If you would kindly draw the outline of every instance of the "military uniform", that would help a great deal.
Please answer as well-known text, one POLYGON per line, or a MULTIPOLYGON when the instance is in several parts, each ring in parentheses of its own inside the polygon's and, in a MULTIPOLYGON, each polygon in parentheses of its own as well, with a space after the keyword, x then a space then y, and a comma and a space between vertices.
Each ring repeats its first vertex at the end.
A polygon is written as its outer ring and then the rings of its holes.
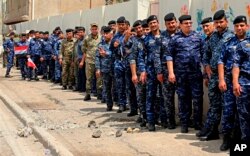
POLYGON ((105 88, 105 92, 103 96, 107 98, 106 99, 107 107, 112 109, 113 105, 112 91, 113 83, 113 66, 112 51, 108 48, 110 47, 110 43, 106 43, 104 40, 104 42, 100 42, 98 45, 98 48, 96 52, 95 67, 95 69, 100 71, 103 79, 103 87, 105 88), (106 56, 104 57, 101 56, 99 52, 99 48, 101 48, 106 52, 106 56))
POLYGON ((63 61, 62 64, 62 84, 64 87, 68 85, 69 87, 73 87, 72 86, 74 82, 74 74, 73 61, 72 57, 73 58, 74 47, 75 43, 75 39, 72 38, 71 40, 65 39, 64 39, 61 44, 60 55, 60 59, 61 57, 63 61))
MULTIPOLYGON (((28 56, 29 54, 32 60, 35 64, 36 65, 35 72, 35 79, 39 80, 37 78, 38 72, 38 68, 40 65, 40 59, 42 52, 41 54, 42 46, 42 42, 41 40, 36 38, 32 38, 30 41, 28 51, 28 56)), ((34 69, 30 68, 28 70, 28 78, 31 79, 33 78, 33 70, 34 69)))
MULTIPOLYGON (((86 84, 86 94, 89 95, 90 95, 92 87, 92 81, 94 77, 95 73, 95 58, 97 47, 97 46, 100 42, 101 41, 101 37, 100 36, 96 36, 96 38, 93 38, 91 34, 85 38, 83 42, 82 48, 83 54, 84 52, 86 57, 85 60, 86 84)), ((100 96, 102 93, 101 87, 102 88, 101 80, 99 77, 97 80, 97 91, 100 96)))
MULTIPOLYGON (((18 57, 19 61, 18 61, 21 73, 22 78, 25 79, 27 76, 27 68, 26 64, 27 60, 27 50, 26 53, 21 54, 19 55, 15 55, 18 57)), ((29 46, 29 42, 27 41, 24 42, 22 41, 19 42, 15 45, 20 46, 29 46)))
POLYGON ((54 73, 55 63, 53 58, 52 57, 54 53, 53 45, 53 41, 52 40, 48 38, 49 39, 44 39, 42 42, 42 56, 40 57, 44 58, 43 63, 42 61, 43 75, 44 79, 54 79, 54 73))
POLYGON ((221 118, 222 107, 223 103, 222 94, 219 88, 218 87, 218 68, 217 66, 218 62, 222 49, 222 45, 227 41, 233 36, 233 32, 228 29, 225 29, 223 33, 219 34, 217 31, 213 33, 208 41, 206 42, 203 60, 203 65, 206 66, 210 66, 213 72, 209 80, 208 87, 208 93, 210 105, 209 109, 207 113, 207 118, 205 124, 205 128, 215 132, 218 133, 218 126, 220 122, 221 118))
POLYGON ((200 34, 196 33, 195 31, 191 31, 187 36, 181 31, 175 34, 170 41, 168 45, 168 50, 166 58, 167 61, 173 61, 174 68, 174 72, 176 76, 177 88, 178 99, 179 109, 179 115, 182 126, 185 130, 187 132, 186 130, 189 125, 189 121, 191 116, 192 104, 193 106, 193 116, 195 128, 199 129, 202 124, 203 99, 203 79, 201 69, 201 62, 203 51, 203 45, 204 43, 200 34))
POLYGON ((6 40, 3 44, 4 50, 8 53, 7 58, 7 65, 6 76, 9 76, 10 71, 14 64, 14 44, 15 44, 13 39, 10 39, 6 40))
POLYGON ((54 54, 52 55, 56 56, 55 63, 55 73, 54 78, 55 76, 55 82, 57 82, 61 81, 62 67, 59 62, 60 49, 62 41, 62 39, 58 39, 54 45, 54 54))
POLYGON ((239 81, 240 86, 242 91, 240 95, 237 99, 237 110, 239 115, 239 119, 241 131, 242 136, 241 137, 243 141, 250 142, 250 103, 249 98, 250 100, 250 93, 249 95, 250 89, 250 63, 249 65, 250 59, 250 37, 247 37, 246 39, 240 42, 236 49, 236 52, 233 58, 234 58, 234 62, 233 66, 236 67, 240 68, 239 81))

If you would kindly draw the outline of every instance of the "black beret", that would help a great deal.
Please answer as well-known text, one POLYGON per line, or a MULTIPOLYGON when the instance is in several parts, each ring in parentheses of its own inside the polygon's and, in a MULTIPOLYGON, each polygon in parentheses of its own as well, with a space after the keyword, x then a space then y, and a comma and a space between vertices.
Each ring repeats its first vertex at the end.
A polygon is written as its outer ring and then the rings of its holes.
POLYGON ((109 26, 104 26, 103 28, 103 32, 106 33, 108 33, 112 31, 112 28, 109 26))
POLYGON ((147 22, 148 23, 154 20, 158 20, 158 19, 156 15, 152 15, 148 17, 147 22))
POLYGON ((40 35, 41 34, 45 33, 43 31, 39 31, 40 35))
POLYGON ((50 34, 48 33, 50 32, 46 31, 42 34, 50 34))
POLYGON ((75 26, 75 30, 77 30, 79 27, 80 26, 75 26))
POLYGON ((216 12, 213 17, 213 20, 220 20, 225 17, 227 17, 225 15, 225 11, 224 10, 220 10, 216 12))
POLYGON ((61 30, 61 29, 58 25, 55 29, 57 32, 57 30, 61 30))
POLYGON ((234 19, 233 24, 242 23, 242 22, 247 23, 247 21, 246 16, 241 15, 239 16, 238 16, 234 19))
POLYGON ((175 13, 167 13, 169 14, 165 15, 164 20, 167 21, 171 21, 176 19, 175 15, 173 14, 175 13))
POLYGON ((181 23, 186 20, 191 20, 191 16, 189 15, 183 15, 179 17, 179 22, 181 23))
POLYGON ((74 32, 74 30, 69 28, 70 29, 66 29, 66 33, 73 32, 74 32))
POLYGON ((142 27, 144 28, 148 28, 147 19, 144 19, 142 22, 142 27))
POLYGON ((126 23, 126 20, 124 16, 122 16, 117 19, 117 23, 126 23))
POLYGON ((116 24, 116 21, 114 20, 112 20, 108 22, 108 25, 116 24))
POLYGON ((29 33, 30 34, 32 34, 36 32, 34 30, 30 30, 29 33))
POLYGON ((85 27, 81 26, 80 25, 77 29, 77 31, 85 31, 85 27))
POLYGON ((208 18, 204 18, 201 22, 202 25, 208 23, 209 23, 213 21, 212 18, 213 17, 206 17, 208 18))
POLYGON ((26 33, 21 33, 22 38, 24 36, 26 36, 26 33))
POLYGON ((136 26, 142 25, 142 21, 140 20, 138 20, 134 22, 133 27, 138 27, 136 26))

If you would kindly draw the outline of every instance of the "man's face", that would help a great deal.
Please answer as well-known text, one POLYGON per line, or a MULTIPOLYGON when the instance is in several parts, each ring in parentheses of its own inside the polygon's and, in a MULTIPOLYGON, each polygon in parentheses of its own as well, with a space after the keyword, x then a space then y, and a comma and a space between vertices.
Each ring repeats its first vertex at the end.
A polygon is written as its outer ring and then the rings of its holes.
POLYGON ((14 39, 14 35, 10 35, 10 39, 14 39))
POLYGON ((240 23, 238 23, 234 25, 234 29, 237 36, 240 37, 245 36, 248 29, 248 25, 246 23, 242 22, 240 23))
POLYGON ((90 30, 92 35, 97 36, 98 34, 98 27, 94 26, 92 26, 90 30))
POLYGON ((165 23, 166 29, 170 32, 175 32, 177 28, 177 21, 175 20, 171 20, 173 21, 166 21, 165 23))
POLYGON ((123 23, 119 23, 117 24, 118 26, 118 32, 122 33, 126 30, 127 24, 123 23))
POLYGON ((203 30, 206 35, 209 36, 212 34, 215 28, 214 29, 214 24, 211 22, 207 23, 206 23, 202 25, 203 30))
POLYGON ((66 33, 67 40, 68 39, 72 39, 73 37, 73 32, 70 32, 66 33))
POLYGON ((59 36, 60 39, 63 39, 64 38, 64 34, 62 33, 60 33, 59 36))
POLYGON ((148 27, 144 28, 143 27, 143 31, 146 36, 150 31, 150 28, 148 27))
POLYGON ((138 36, 142 36, 144 32, 143 33, 143 29, 141 25, 140 25, 136 27, 135 26, 135 31, 137 35, 138 36))
POLYGON ((112 39, 113 35, 113 33, 111 32, 107 32, 109 33, 104 33, 103 35, 106 42, 108 42, 112 39))
POLYGON ((81 30, 77 32, 77 33, 79 37, 79 38, 83 38, 83 37, 85 34, 85 32, 81 30))
POLYGON ((117 27, 117 25, 115 24, 110 24, 109 26, 111 27, 113 31, 116 31, 117 27))
POLYGON ((228 25, 228 20, 227 22, 226 18, 224 18, 220 20, 215 20, 214 23, 214 25, 218 32, 222 32, 226 29, 228 25))
POLYGON ((40 33, 38 32, 36 33, 35 34, 35 38, 38 38, 36 39, 40 38, 40 33))
POLYGON ((44 39, 48 39, 49 38, 49 34, 45 34, 43 35, 44 39))
POLYGON ((21 41, 24 42, 26 41, 26 36, 21 36, 21 41))
POLYGON ((159 28, 159 24, 158 20, 152 20, 154 21, 150 21, 148 24, 151 31, 157 31, 159 28))
POLYGON ((183 20, 181 24, 180 22, 180 28, 182 31, 182 32, 186 33, 190 33, 192 30, 192 21, 190 20, 184 20, 184 22, 183 20))
POLYGON ((42 40, 44 37, 44 36, 41 32, 39 36, 42 40))

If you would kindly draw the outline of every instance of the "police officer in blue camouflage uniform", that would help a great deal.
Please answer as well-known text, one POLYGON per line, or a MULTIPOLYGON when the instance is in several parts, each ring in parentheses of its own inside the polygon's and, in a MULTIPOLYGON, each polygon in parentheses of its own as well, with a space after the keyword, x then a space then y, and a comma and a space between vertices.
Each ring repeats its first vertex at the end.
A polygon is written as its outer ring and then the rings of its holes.
POLYGON ((124 32, 126 31, 127 27, 126 20, 124 16, 122 16, 117 19, 118 31, 114 36, 111 42, 110 49, 112 52, 112 53, 114 60, 114 70, 116 86, 118 94, 118 102, 119 108, 117 112, 118 113, 120 113, 126 110, 127 99, 126 95, 126 91, 125 86, 126 88, 125 75, 125 67, 123 63, 122 62, 122 43, 124 39, 124 32))
POLYGON ((215 27, 218 30, 214 32, 206 43, 205 46, 205 50, 203 60, 203 64, 207 75, 209 80, 208 85, 208 93, 210 106, 208 111, 207 114, 207 118, 204 126, 202 130, 195 135, 200 138, 202 140, 210 140, 219 139, 219 135, 218 128, 221 118, 222 107, 223 103, 222 94, 218 86, 218 68, 217 64, 221 53, 221 49, 224 42, 229 40, 233 35, 233 31, 229 30, 227 26, 228 24, 224 10, 219 10, 214 14, 213 19, 215 27))
POLYGON ((15 43, 14 38, 15 33, 13 32, 12 31, 9 35, 10 39, 6 40, 3 44, 4 49, 7 53, 8 54, 7 57, 7 68, 5 76, 7 78, 11 77, 10 76, 10 74, 9 74, 14 63, 14 47, 15 43))
POLYGON ((224 151, 229 149, 233 138, 232 137, 232 131, 238 127, 233 127, 238 124, 235 122, 236 116, 236 111, 237 113, 236 104, 236 98, 233 93, 232 76, 233 60, 233 56, 236 51, 236 48, 240 41, 245 39, 246 37, 246 30, 247 26, 246 21, 246 17, 244 16, 237 16, 233 22, 236 35, 229 40, 224 43, 222 47, 222 51, 218 62, 219 86, 220 90, 223 92, 222 123, 222 133, 224 134, 223 141, 222 146, 221 144, 220 150, 224 151))
POLYGON ((179 17, 180 25, 180 31, 175 34, 170 41, 168 47, 166 59, 169 73, 168 78, 171 83, 177 83, 177 90, 179 106, 179 115, 182 126, 181 127, 181 133, 187 133, 188 131, 189 121, 191 116, 192 104, 193 106, 193 113, 194 127, 196 130, 201 129, 202 123, 203 99, 203 81, 201 69, 201 61, 204 50, 203 47, 204 42, 200 34, 192 30, 192 23, 190 15, 183 15, 179 17))
POLYGON ((60 83, 61 81, 62 66, 60 65, 59 60, 59 55, 61 43, 64 38, 64 35, 62 31, 58 31, 58 38, 54 45, 54 52, 53 56, 55 61, 55 83, 60 83))
MULTIPOLYGON (((26 53, 23 53, 19 55, 16 55, 17 58, 18 56, 18 60, 20 61, 18 61, 21 73, 22 78, 24 81, 27 76, 27 68, 26 64, 27 60, 27 50, 26 53)), ((29 46, 29 42, 27 41, 27 37, 25 33, 22 33, 20 38, 21 40, 15 44, 17 45, 15 46, 29 46)))
POLYGON ((128 57, 128 61, 130 65, 130 68, 132 76, 132 81, 136 88, 136 92, 138 108, 139 108, 140 114, 139 119, 138 117, 137 122, 140 122, 142 127, 146 126, 146 119, 147 121, 146 114, 146 85, 142 83, 139 79, 140 78, 139 65, 138 56, 140 52, 143 52, 144 42, 145 35, 142 27, 142 21, 140 20, 138 20, 134 22, 133 26, 134 30, 135 28, 136 36, 131 36, 128 42, 131 43, 132 43, 131 52, 129 56, 128 57))
POLYGON ((156 52, 161 50, 161 43, 160 36, 161 36, 159 28, 159 23, 157 17, 154 15, 152 15, 148 17, 147 22, 150 28, 151 32, 145 37, 144 42, 145 50, 139 52, 139 57, 138 55, 139 63, 139 71, 141 74, 139 79, 143 82, 141 83, 146 83, 146 111, 148 126, 148 130, 151 131, 155 131, 155 125, 157 121, 155 109, 157 104, 157 97, 161 98, 158 102, 159 102, 160 112, 160 116, 162 127, 166 128, 167 125, 166 120, 166 113, 165 109, 163 105, 164 105, 162 98, 161 86, 160 82, 159 82, 156 77, 157 73, 154 63, 155 55, 156 52))
POLYGON ((106 27, 103 27, 103 31, 104 41, 99 43, 98 48, 96 52, 95 66, 96 70, 96 76, 97 78, 102 77, 105 90, 105 95, 102 96, 107 98, 104 100, 106 101, 107 105, 107 111, 112 111, 113 105, 112 91, 113 77, 113 65, 112 52, 109 48, 110 46, 111 40, 113 36, 112 28, 108 26, 104 26, 106 27))
POLYGON ((236 97, 237 97, 237 101, 236 104, 238 113, 241 132, 241 140, 245 142, 250 143, 250 93, 249 95, 250 89, 250 56, 250 38, 248 35, 244 40, 244 36, 245 37, 243 32, 247 30, 248 28, 246 25, 247 21, 245 16, 241 16, 238 20, 240 20, 241 24, 239 23, 238 27, 242 27, 237 29, 242 29, 242 33, 240 37, 241 38, 241 42, 237 45, 236 50, 236 52, 233 57, 234 61, 232 73, 233 79, 233 92, 236 97))
MULTIPOLYGON (((35 70, 34 74, 34 78, 37 82, 39 80, 37 76, 38 74, 38 68, 40 65, 40 59, 42 52, 41 53, 42 49, 42 41, 40 39, 40 35, 38 31, 35 31, 35 38, 33 38, 31 39, 29 44, 28 53, 27 57, 33 59, 31 60, 35 63, 36 67, 34 70, 35 70)), ((28 80, 29 82, 32 78, 33 80, 33 68, 30 68, 29 66, 28 71, 28 80)))
POLYGON ((169 82, 168 79, 168 74, 166 60, 164 57, 166 57, 167 53, 168 44, 171 39, 175 34, 178 31, 176 18, 174 14, 175 13, 168 13, 164 18, 166 29, 166 30, 161 33, 162 41, 162 46, 161 50, 159 54, 155 55, 155 65, 157 69, 158 75, 158 80, 162 82, 163 83, 162 88, 163 89, 164 105, 166 109, 167 117, 169 123, 168 126, 169 129, 175 129, 176 125, 175 116, 175 84, 169 82))
POLYGON ((49 37, 49 32, 47 31, 45 32, 44 33, 44 37, 42 43, 42 52, 41 59, 40 59, 42 63, 43 73, 43 79, 50 80, 54 79, 54 73, 55 63, 52 55, 54 54, 53 44, 53 40, 50 38, 49 37))

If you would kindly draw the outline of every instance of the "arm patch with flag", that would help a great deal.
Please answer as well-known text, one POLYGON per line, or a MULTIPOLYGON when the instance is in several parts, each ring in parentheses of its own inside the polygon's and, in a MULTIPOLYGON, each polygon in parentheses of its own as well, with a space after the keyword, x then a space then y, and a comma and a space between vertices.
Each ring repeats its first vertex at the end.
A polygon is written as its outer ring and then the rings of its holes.
POLYGON ((36 67, 35 63, 33 62, 31 58, 28 58, 27 65, 29 67, 35 69, 36 67))
POLYGON ((15 55, 22 55, 27 54, 28 46, 26 45, 22 46, 15 46, 14 49, 15 55))

